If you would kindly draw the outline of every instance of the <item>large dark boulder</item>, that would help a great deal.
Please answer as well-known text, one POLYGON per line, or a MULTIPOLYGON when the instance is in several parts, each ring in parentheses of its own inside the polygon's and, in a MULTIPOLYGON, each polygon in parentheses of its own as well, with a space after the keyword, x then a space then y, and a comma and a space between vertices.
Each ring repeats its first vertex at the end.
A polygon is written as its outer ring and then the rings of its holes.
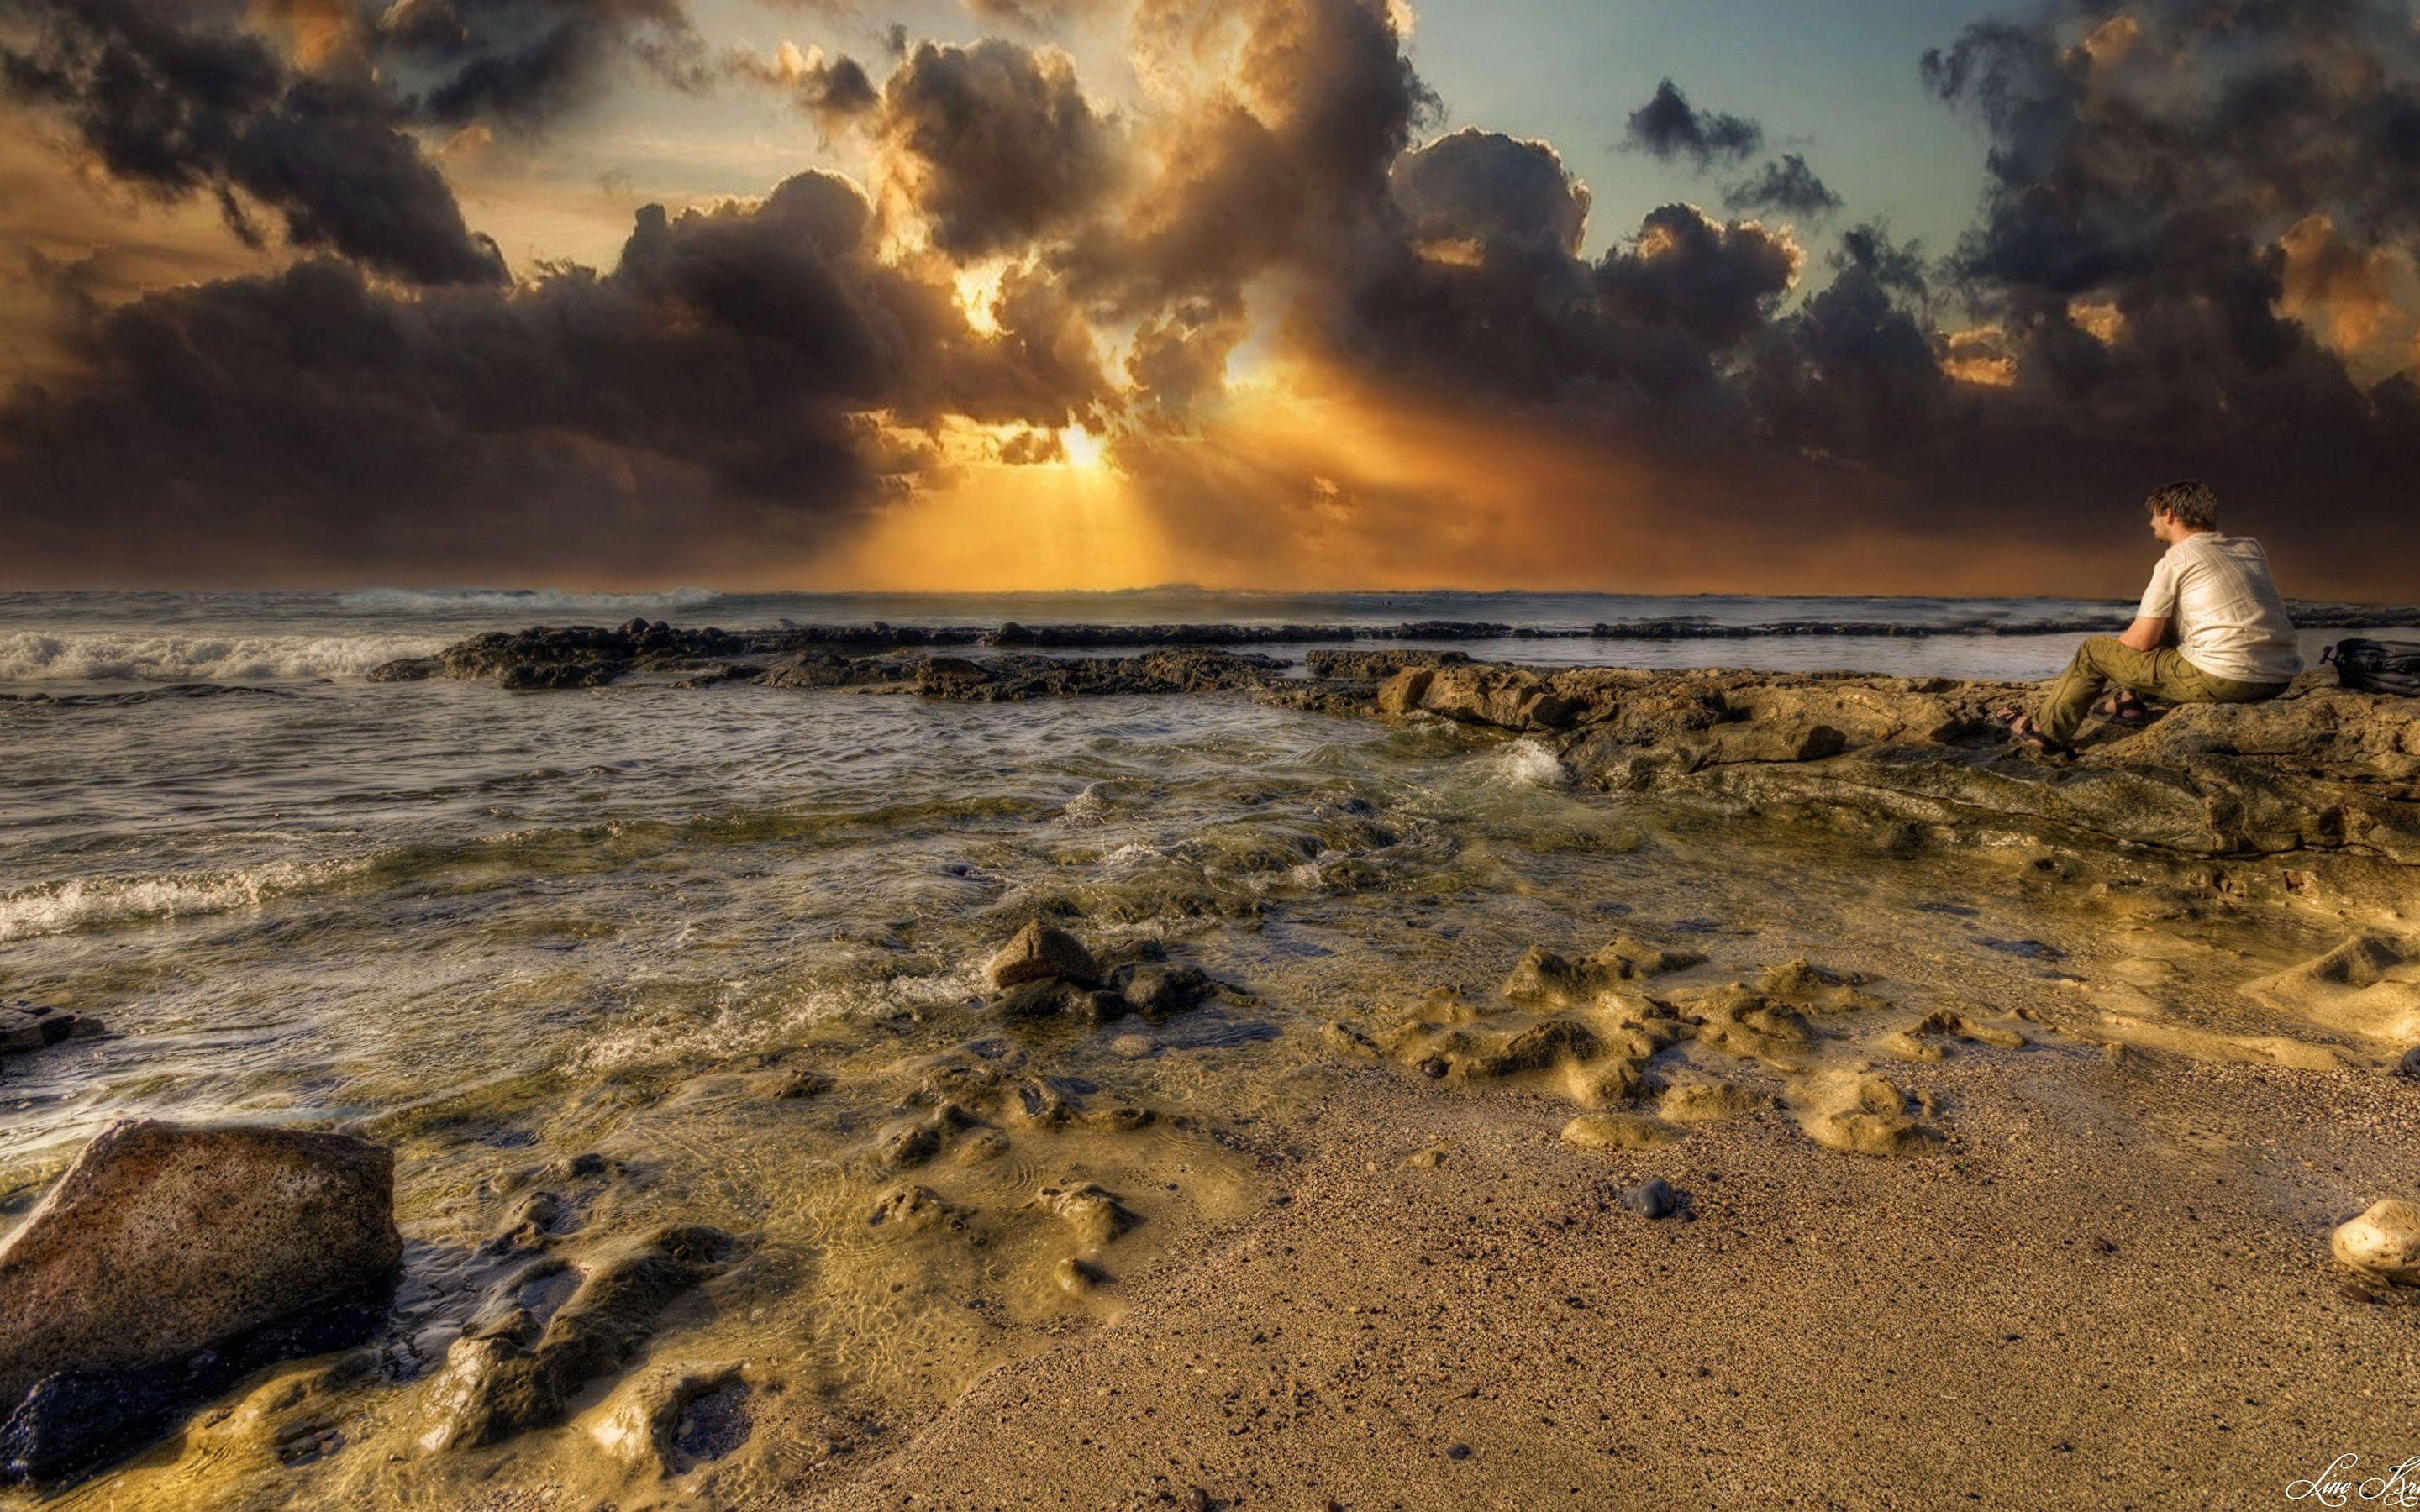
POLYGON ((396 1268, 403 1247, 392 1215, 393 1154, 381 1146, 344 1134, 266 1128, 197 1129, 150 1119, 115 1122, 93 1140, 0 1251, 0 1403, 14 1404, 38 1381, 56 1372, 133 1368, 175 1360, 233 1335, 374 1280, 396 1268))

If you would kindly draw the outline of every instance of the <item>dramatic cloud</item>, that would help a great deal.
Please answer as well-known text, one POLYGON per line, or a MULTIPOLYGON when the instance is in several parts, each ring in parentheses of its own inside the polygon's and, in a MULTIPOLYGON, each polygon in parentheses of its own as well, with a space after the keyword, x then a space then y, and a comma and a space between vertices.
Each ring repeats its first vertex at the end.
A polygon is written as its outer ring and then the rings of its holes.
POLYGON ((2384 524, 2409 532, 2410 515, 2368 515, 2361 501, 2396 496, 2420 438, 2420 399, 2409 370, 2366 383, 2345 360, 2379 318, 2380 282, 2356 270, 2381 270, 2420 228, 2420 39, 2406 8, 2355 0, 2276 7, 2170 0, 2116 10, 2090 9, 2029 26, 1980 23, 1923 61, 1924 77, 1947 102, 1975 111, 1991 131, 1990 183, 1980 222, 1957 246, 1951 271, 2006 364, 1976 451, 2030 459, 1998 474, 1993 492, 2040 486, 2052 501, 2074 497, 2057 471, 2194 471, 2232 478, 2242 490, 2284 501, 2354 501, 2354 507, 2313 509, 2290 528, 2321 549, 2384 524))
POLYGON ((1647 104, 1631 113, 1627 122, 1627 145, 1668 162, 1686 156, 1700 171, 1718 162, 1740 162, 1753 155, 1762 146, 1762 127, 1753 119, 1693 107, 1672 80, 1666 78, 1647 104))
POLYGON ((260 36, 240 28, 237 7, 205 0, 165 8, 129 0, 0 0, 0 18, 23 29, 23 43, 0 47, 0 78, 15 99, 54 113, 75 130, 107 173, 170 197, 215 194, 231 226, 256 240, 243 195, 278 214, 289 242, 302 249, 328 249, 399 277, 427 283, 493 282, 504 274, 495 248, 471 236, 445 179, 425 157, 398 106, 365 74, 299 72, 260 36))
POLYGON ((528 129, 544 122, 598 83, 614 61, 632 57, 675 87, 702 90, 713 78, 706 52, 679 0, 394 0, 357 40, 365 53, 406 75, 416 107, 430 119, 452 126, 488 118, 528 129))
POLYGON ((1801 154, 1783 154, 1778 161, 1767 161, 1757 177, 1725 190, 1725 206, 1736 210, 1775 211, 1815 220, 1839 208, 1843 201, 1811 171, 1801 154))
MULTIPOLYGON (((785 91, 864 177, 800 173, 758 201, 644 211, 609 270, 547 265, 506 284, 412 131, 528 128, 629 62, 684 87, 693 32, 669 2, 604 4, 576 55, 547 50, 570 0, 412 0, 373 13, 327 0, 213 10, 8 0, 10 86, 116 178, 166 196, 281 215, 302 261, 146 294, 32 262, 75 339, 0 409, 0 493, 39 501, 11 541, 32 571, 240 578, 272 552, 281 575, 566 576, 960 574, 952 582, 1114 582, 1156 576, 1324 585, 1455 582, 2125 592, 2139 527, 2127 503, 2175 474, 2212 475, 2305 593, 2403 593, 2420 522, 2404 505, 2420 429, 2420 35, 2386 0, 2102 0, 1969 29, 1920 61, 1924 85, 1988 139, 1988 177, 1973 228, 1947 248, 1923 249, 1864 222, 1816 239, 1805 227, 1849 209, 1794 152, 1765 158, 1755 121, 1696 108, 1668 81, 1629 122, 1634 147, 1730 181, 1720 211, 1683 203, 1620 207, 1609 242, 1590 222, 1608 212, 1550 143, 1470 128, 1445 132, 1388 0, 1138 0, 1125 30, 1128 69, 1094 94, 1069 53, 1016 40, 899 43, 879 84, 849 58, 793 45, 707 69, 785 91), (270 152, 323 96, 344 102, 311 158, 270 152)), ((1069 7, 1020 5, 1016 23, 1069 24, 1069 7)))
POLYGON ((1591 202, 1586 189, 1572 178, 1550 146, 1466 128, 1398 159, 1391 175, 1393 198, 1414 240, 1444 248, 1465 241, 1476 242, 1483 255, 1488 249, 1525 249, 1577 255, 1591 202))
POLYGON ((1119 168, 1119 144, 1114 127, 1093 109, 1078 86, 1072 59, 1056 49, 1032 50, 995 39, 966 47, 920 44, 908 54, 882 90, 881 131, 939 249, 955 256, 979 255, 1017 246, 1090 210, 1109 188, 1119 168))
POLYGON ((799 109, 815 120, 829 135, 872 116, 880 104, 878 93, 861 65, 846 55, 828 57, 820 48, 799 49, 795 42, 783 41, 768 60, 742 51, 733 54, 726 61, 726 70, 738 77, 785 92, 799 109))
POLYGON ((884 450, 915 451, 893 428, 938 424, 942 416, 1066 425, 1100 381, 1051 332, 1024 331, 1014 301, 998 336, 970 332, 947 291, 875 260, 869 206, 845 179, 808 173, 781 185, 763 204, 674 215, 647 207, 610 274, 566 269, 521 286, 384 293, 336 261, 303 261, 281 273, 154 294, 105 317, 84 354, 92 377, 73 393, 23 393, 0 417, 0 493, 28 503, 13 522, 37 558, 101 536, 132 571, 235 577, 272 540, 289 575, 368 562, 409 575, 469 560, 517 572, 644 573, 730 562, 735 540, 756 551, 803 550, 881 497, 884 450))

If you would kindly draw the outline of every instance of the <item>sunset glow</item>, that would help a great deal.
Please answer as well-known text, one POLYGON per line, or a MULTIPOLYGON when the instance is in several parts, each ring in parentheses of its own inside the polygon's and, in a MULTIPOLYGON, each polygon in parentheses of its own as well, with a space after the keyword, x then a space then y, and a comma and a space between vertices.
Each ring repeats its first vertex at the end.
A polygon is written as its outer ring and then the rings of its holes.
POLYGON ((1598 35, 1619 17, 1361 0, 1148 0, 974 7, 877 25, 847 8, 608 7, 577 48, 538 48, 558 0, 494 0, 492 7, 209 4, 149 30, 87 0, 19 0, 0 176, 0 237, 31 275, 0 285, 0 490, 19 501, 14 569, 31 582, 761 579, 983 586, 1119 582, 1809 587, 1812 563, 1844 556, 1866 586, 1928 588, 1946 577, 2011 593, 2085 581, 2131 526, 2116 503, 2182 470, 2228 475, 2267 535, 2339 593, 2391 592, 2387 552, 2344 547, 2371 519, 2398 532, 2420 429, 2420 282, 2407 180, 2381 172, 2367 129, 2420 85, 2420 39, 2391 7, 2203 26, 2195 0, 2133 0, 1996 26, 1983 0, 1857 69, 1857 88, 1780 90, 1753 115, 1713 49, 1691 81, 1598 35), (1539 58, 1617 57, 1621 79, 1560 94, 1498 89, 1472 48, 1491 25, 1517 31, 1539 58), (184 100, 177 69, 208 55, 252 91, 184 100), (2254 88, 2273 57, 2309 84, 2288 99, 2254 88), (343 122, 291 120, 299 100, 342 101, 343 122), (287 162, 272 146, 308 138, 332 156, 287 162))

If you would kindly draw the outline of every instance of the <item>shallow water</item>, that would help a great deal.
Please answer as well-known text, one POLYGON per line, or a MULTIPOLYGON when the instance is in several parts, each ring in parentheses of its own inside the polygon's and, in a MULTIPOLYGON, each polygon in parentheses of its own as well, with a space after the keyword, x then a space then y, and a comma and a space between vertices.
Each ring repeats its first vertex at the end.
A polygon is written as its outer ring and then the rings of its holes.
MULTIPOLYGON (((626 687, 536 697, 449 681, 384 686, 288 661, 258 689, 163 691, 124 676, 42 681, 86 702, 0 702, 0 994, 99 1015, 116 1033, 11 1068, 0 1126, 0 1200, 20 1214, 92 1132, 124 1116, 345 1124, 394 1144, 409 1273, 372 1381, 331 1390, 309 1457, 292 1457, 291 1412, 208 1423, 78 1492, 77 1502, 449 1504, 461 1490, 602 1476, 575 1426, 491 1451, 420 1454, 426 1374, 504 1263, 475 1253, 532 1190, 555 1189, 577 1211, 569 1249, 678 1221, 739 1235, 743 1257, 664 1318, 653 1361, 751 1361, 755 1432, 682 1493, 719 1501, 780 1481, 852 1435, 944 1400, 991 1362, 1045 1346, 1065 1320, 1122 1306, 1115 1281, 1070 1295, 1057 1275, 1079 1253, 1114 1277, 1266 1201, 1283 1116, 1331 1060, 1318 1029, 1448 988, 1484 997, 1532 942, 1584 953, 1619 930, 1705 944, 1714 975, 1807 954, 1902 975, 1911 1011, 1962 993, 2057 993, 2060 969, 2008 944, 2105 928, 2045 916, 2020 864, 1883 862, 1856 843, 1712 825, 1647 802, 1580 792, 1544 747, 1441 725, 1404 727, 1270 708, 1238 695, 960 703, 835 692, 626 687), (1004 1024, 979 1001, 984 956, 1037 912, 1062 917, 1098 948, 1154 939, 1237 990, 1163 1024, 1033 1027, 1004 1024), (1032 1199, 1045 1184, 1089 1181, 1116 1193, 1137 1227, 1092 1252, 1032 1199), (919 1165, 887 1158, 885 1142, 951 1103, 969 1117, 919 1165), (924 1185, 957 1219, 927 1227, 868 1219, 902 1183, 924 1185), (822 1096, 775 1096, 781 1077, 811 1071, 837 1080, 822 1096), (602 1175, 548 1175, 546 1166, 595 1151, 602 1175), (1030 1088, 1079 1116, 1033 1116, 1030 1088)), ((497 622, 497 605, 411 600, 297 609, 253 639, 434 643, 497 622)), ((171 634, 240 639, 227 605, 144 605, 171 634)), ((984 623, 990 615, 887 603, 834 617, 984 623)), ((2211 957, 2242 947, 2214 920, 2166 928, 2211 957)), ((1736 659, 1743 642, 1615 646, 1525 641, 1736 659)), ((2278 964, 2326 944, 2272 931, 2258 944, 2278 964)), ((1121 601, 1105 619, 1215 618, 1121 601)), ((558 619, 654 611, 587 601, 558 619)), ((47 635, 132 636, 90 618, 47 635)), ((1383 622, 1440 612, 1388 600, 1383 622)))

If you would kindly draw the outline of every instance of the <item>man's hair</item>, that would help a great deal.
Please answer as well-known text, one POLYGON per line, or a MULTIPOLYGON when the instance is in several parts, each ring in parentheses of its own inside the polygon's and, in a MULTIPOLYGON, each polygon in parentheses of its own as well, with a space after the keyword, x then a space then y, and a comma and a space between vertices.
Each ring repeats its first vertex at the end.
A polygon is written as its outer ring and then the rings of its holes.
POLYGON ((2172 513, 2180 523, 2194 530, 2214 529, 2217 522, 2217 507, 2214 492, 2206 485, 2195 478, 2166 484, 2148 495, 2147 505, 2151 514, 2172 513))

